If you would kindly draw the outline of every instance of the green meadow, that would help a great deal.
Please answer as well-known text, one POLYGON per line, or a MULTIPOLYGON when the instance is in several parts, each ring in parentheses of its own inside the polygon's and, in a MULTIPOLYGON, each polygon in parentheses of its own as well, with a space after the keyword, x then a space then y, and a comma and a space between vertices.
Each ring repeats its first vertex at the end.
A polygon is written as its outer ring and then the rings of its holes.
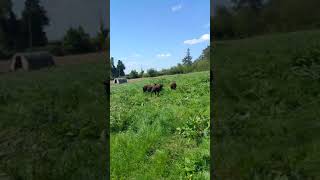
POLYGON ((298 180, 303 179, 320 179, 320 107, 320 30, 282 33, 237 40, 223 41, 217 41, 211 55, 211 59, 214 65, 214 93, 213 106, 214 116, 213 147, 214 177, 218 179, 259 179, 263 180, 286 179, 298 180))
POLYGON ((209 96, 210 88, 209 71, 193 73, 163 76, 143 79, 135 82, 111 86, 110 133, 111 131, 111 179, 209 179, 210 175, 209 171, 210 157, 209 149, 210 141, 209 129, 210 119, 210 100, 209 96), (149 93, 143 93, 142 88, 144 84, 161 83, 165 86, 158 97, 149 93), (170 84, 174 80, 177 84, 177 90, 170 90, 170 84))
POLYGON ((18 180, 32 179, 35 180, 52 179, 71 180, 104 179, 106 176, 106 164, 107 160, 106 153, 106 145, 104 133, 106 130, 107 105, 104 87, 102 83, 106 75, 105 64, 101 63, 90 63, 60 67, 30 72, 21 72, 4 74, 0 75, 0 177, 11 177, 18 180))

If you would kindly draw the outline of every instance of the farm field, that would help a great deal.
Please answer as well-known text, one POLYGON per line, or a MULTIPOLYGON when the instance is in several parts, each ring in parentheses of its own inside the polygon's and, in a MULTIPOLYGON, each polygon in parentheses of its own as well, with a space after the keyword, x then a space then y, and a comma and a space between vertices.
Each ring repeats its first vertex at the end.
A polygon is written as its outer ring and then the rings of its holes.
POLYGON ((106 69, 104 60, 99 63, 86 63, 53 68, 29 72, 20 72, 4 74, 0 76, 0 175, 13 177, 15 179, 32 179, 36 180, 49 179, 73 180, 104 179, 106 175, 106 143, 103 135, 106 130, 106 109, 107 105, 104 87, 102 83, 106 75, 106 69))
POLYGON ((209 166, 210 160, 209 145, 210 137, 209 133, 210 113, 210 100, 209 95, 210 90, 209 71, 195 73, 166 76, 162 76, 155 78, 147 78, 129 83, 111 86, 111 109, 110 124, 111 136, 110 140, 111 146, 111 179, 118 179, 209 179, 209 166), (153 96, 149 93, 143 93, 142 89, 143 85, 150 83, 163 83, 164 87, 159 96, 153 96), (177 91, 171 90, 169 86, 173 79, 177 84, 177 91))
POLYGON ((261 179, 265 180, 278 179, 320 179, 320 100, 320 30, 315 30, 260 36, 246 39, 215 42, 215 48, 211 56, 214 62, 215 86, 215 96, 213 109, 214 113, 213 149, 214 169, 214 179, 261 179))

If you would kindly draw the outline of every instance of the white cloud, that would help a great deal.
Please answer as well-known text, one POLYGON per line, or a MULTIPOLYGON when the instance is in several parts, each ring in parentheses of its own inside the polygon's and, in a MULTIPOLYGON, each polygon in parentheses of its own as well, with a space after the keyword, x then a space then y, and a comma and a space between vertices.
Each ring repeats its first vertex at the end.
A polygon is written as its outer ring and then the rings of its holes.
POLYGON ((207 41, 210 41, 210 34, 206 34, 202 35, 200 38, 196 39, 186 40, 185 39, 184 44, 192 45, 200 43, 207 41))
POLYGON ((179 4, 171 7, 172 12, 175 12, 180 10, 181 8, 182 10, 182 4, 179 4))
POLYGON ((161 54, 157 54, 157 57, 161 58, 170 57, 172 55, 169 53, 163 53, 161 54))

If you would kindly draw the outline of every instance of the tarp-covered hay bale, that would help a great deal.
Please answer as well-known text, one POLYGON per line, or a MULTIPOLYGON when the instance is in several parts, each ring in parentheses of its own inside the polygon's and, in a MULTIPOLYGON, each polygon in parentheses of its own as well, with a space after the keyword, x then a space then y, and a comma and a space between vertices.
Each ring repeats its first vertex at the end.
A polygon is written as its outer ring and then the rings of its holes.
POLYGON ((30 53, 18 53, 14 55, 11 61, 10 70, 13 71, 20 69, 27 70, 25 71, 35 70, 52 66, 56 65, 55 64, 53 57, 50 53, 46 52, 34 52, 30 53))
POLYGON ((115 78, 114 81, 115 84, 118 84, 127 83, 127 79, 125 78, 115 78))

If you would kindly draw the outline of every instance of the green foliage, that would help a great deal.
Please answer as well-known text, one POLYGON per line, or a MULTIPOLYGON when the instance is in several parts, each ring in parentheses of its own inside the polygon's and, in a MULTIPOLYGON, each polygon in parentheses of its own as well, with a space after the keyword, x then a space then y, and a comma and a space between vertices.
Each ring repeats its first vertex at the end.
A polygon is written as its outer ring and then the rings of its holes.
POLYGON ((214 24, 213 28, 215 39, 237 39, 262 34, 278 32, 290 32, 300 30, 307 30, 319 28, 319 23, 320 18, 318 8, 320 6, 320 2, 316 0, 311 0, 307 2, 304 2, 300 0, 270 0, 266 1, 258 0, 233 0, 228 7, 224 6, 217 7, 215 10, 215 16, 211 20, 211 24, 214 24))
POLYGON ((124 76, 125 76, 125 71, 124 73, 125 67, 124 63, 120 60, 118 60, 117 67, 116 66, 117 73, 117 77, 124 76))
POLYGON ((293 58, 292 63, 292 71, 297 75, 301 77, 310 78, 317 80, 320 80, 320 46, 318 45, 312 45, 310 46, 305 48, 301 51, 296 53, 293 58))
POLYGON ((49 19, 47 15, 47 13, 43 6, 40 5, 40 1, 38 0, 26 0, 24 4, 25 4, 25 6, 22 13, 22 33, 23 31, 25 37, 28 37, 28 42, 30 42, 30 33, 32 37, 31 42, 32 40, 32 46, 41 46, 46 45, 48 41, 44 30, 45 26, 49 25, 49 19))
POLYGON ((0 59, 6 59, 14 53, 14 51, 23 49, 27 46, 26 37, 24 37, 24 33, 23 28, 24 28, 22 20, 18 19, 12 9, 12 4, 10 0, 3 0, 0 5, 2 9, 2 13, 0 12, 0 46, 0 59))
POLYGON ((186 179, 190 178, 199 179, 209 179, 209 136, 206 128, 209 121, 209 109, 210 105, 209 92, 209 73, 207 71, 180 75, 164 76, 153 78, 148 78, 132 83, 111 86, 110 114, 111 134, 111 179, 186 179), (164 84, 164 88, 159 97, 152 96, 142 91, 143 84, 160 83, 164 84), (200 134, 190 138, 178 133, 176 128, 189 127, 200 134), (170 84, 174 79, 177 83, 177 90, 173 92, 170 88, 170 84), (194 129, 189 123, 195 125, 194 129), (196 141, 193 137, 197 137, 196 141))
POLYGON ((4 0, 0 1, 0 18, 4 18, 2 17, 5 16, 9 11, 10 13, 10 11, 12 7, 12 1, 10 0, 4 0))
POLYGON ((197 116, 195 117, 189 118, 186 122, 184 126, 180 127, 177 128, 178 135, 179 134, 189 139, 196 140, 198 143, 204 137, 209 137, 209 131, 210 123, 210 119, 206 116, 200 117, 202 116, 197 116))
POLYGON ((296 53, 294 57, 293 58, 293 66, 298 66, 300 67, 305 66, 309 67, 313 65, 320 65, 320 46, 318 45, 312 45, 310 46, 305 48, 296 53))
POLYGON ((190 54, 190 50, 188 47, 186 54, 186 55, 182 60, 183 65, 190 66, 192 65, 192 56, 190 54))
POLYGON ((213 142, 213 154, 219 154, 219 156, 212 156, 216 165, 212 174, 215 178, 226 179, 319 179, 319 160, 320 154, 318 154, 320 133, 317 129, 319 110, 319 70, 318 65, 319 51, 318 42, 320 38, 320 31, 305 31, 283 34, 276 34, 239 40, 225 41, 217 41, 214 52, 210 54, 214 61, 214 69, 216 77, 214 93, 213 110, 214 121, 213 142))
POLYGON ((79 53, 83 53, 92 52, 93 50, 93 46, 90 40, 90 38, 89 33, 88 35, 80 25, 77 29, 71 28, 69 29, 63 39, 63 43, 62 45, 65 52, 73 54, 79 53))
POLYGON ((147 72, 147 77, 154 77, 158 75, 158 71, 152 68, 150 69, 148 69, 147 72))
POLYGON ((19 72, 12 74, 3 74, 0 78, 0 142, 0 173, 4 173, 13 178, 20 179, 84 179, 105 179, 106 173, 106 155, 107 147, 104 141, 100 139, 101 134, 106 128, 106 104, 104 88, 101 83, 105 74, 104 63, 98 64, 85 64, 60 67, 32 72, 19 72))
POLYGON ((129 74, 129 78, 132 79, 140 77, 139 76, 138 72, 134 70, 132 70, 129 74))
POLYGON ((95 45, 98 51, 105 51, 109 50, 109 40, 107 39, 109 35, 109 30, 104 28, 103 22, 100 22, 100 26, 99 31, 96 38, 95 39, 95 45))

